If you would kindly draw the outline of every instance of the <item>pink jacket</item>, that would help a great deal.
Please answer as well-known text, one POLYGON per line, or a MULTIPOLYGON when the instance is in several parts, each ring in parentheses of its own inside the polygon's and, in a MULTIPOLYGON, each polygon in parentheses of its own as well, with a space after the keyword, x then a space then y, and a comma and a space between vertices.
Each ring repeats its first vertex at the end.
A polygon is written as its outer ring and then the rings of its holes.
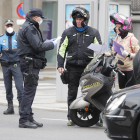
MULTIPOLYGON (((116 42, 124 47, 124 51, 125 49, 128 53, 132 53, 132 55, 134 55, 138 52, 139 48, 138 41, 134 35, 135 34, 129 33, 128 34, 123 40, 121 37, 117 35, 117 37, 115 39, 116 42), (131 39, 131 46, 130 43, 130 37, 131 39)), ((133 62, 132 58, 126 57, 125 58, 118 54, 116 56, 116 60, 117 62, 119 58, 120 59, 124 62, 124 65, 119 65, 118 63, 118 67, 120 68, 120 70, 128 71, 133 69, 133 62)), ((115 49, 113 48, 112 48, 113 50, 115 49)))

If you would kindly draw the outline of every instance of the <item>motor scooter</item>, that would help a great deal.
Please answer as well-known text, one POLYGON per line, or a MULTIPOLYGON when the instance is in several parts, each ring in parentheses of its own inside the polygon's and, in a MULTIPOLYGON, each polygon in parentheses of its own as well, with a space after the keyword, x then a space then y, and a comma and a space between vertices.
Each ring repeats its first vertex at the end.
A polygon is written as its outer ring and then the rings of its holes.
POLYGON ((122 60, 118 60, 118 62, 114 64, 112 64, 112 62, 115 58, 115 56, 110 55, 105 58, 104 55, 105 54, 98 54, 87 66, 84 71, 80 80, 81 91, 82 95, 71 103, 70 108, 70 117, 73 122, 74 123, 79 126, 82 127, 87 127, 91 126, 95 124, 99 121, 99 116, 102 111, 103 111, 107 101, 112 94, 112 87, 114 83, 114 80, 115 76, 114 71, 117 72, 122 73, 120 74, 124 75, 119 69, 117 66, 117 64, 123 65, 124 63, 123 64, 122 60))

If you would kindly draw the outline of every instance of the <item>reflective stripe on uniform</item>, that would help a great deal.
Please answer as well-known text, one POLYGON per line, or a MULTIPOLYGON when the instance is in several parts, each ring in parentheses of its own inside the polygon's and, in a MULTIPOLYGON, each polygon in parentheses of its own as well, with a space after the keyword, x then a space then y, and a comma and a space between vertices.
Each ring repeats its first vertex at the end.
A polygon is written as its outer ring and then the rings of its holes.
POLYGON ((59 54, 64 58, 65 52, 68 45, 68 37, 66 35, 65 39, 61 45, 59 50, 59 54))
POLYGON ((99 43, 96 37, 95 36, 93 44, 94 43, 95 44, 99 44, 99 43))
POLYGON ((67 56, 67 58, 71 58, 73 56, 67 56))
POLYGON ((91 58, 93 58, 95 57, 89 56, 87 57, 91 58))

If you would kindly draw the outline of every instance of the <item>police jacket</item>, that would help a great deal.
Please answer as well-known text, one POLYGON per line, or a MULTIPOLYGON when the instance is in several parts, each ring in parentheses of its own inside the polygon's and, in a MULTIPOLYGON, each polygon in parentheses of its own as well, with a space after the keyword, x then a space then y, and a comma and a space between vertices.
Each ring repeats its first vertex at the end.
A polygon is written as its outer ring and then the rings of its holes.
POLYGON ((19 61, 19 56, 17 54, 17 40, 16 42, 17 33, 13 32, 10 34, 7 32, 1 36, 0 37, 0 51, 2 54, 2 56, 0 58, 1 61, 14 62, 15 62, 19 61))
POLYGON ((77 31, 74 26, 67 29, 63 32, 62 37, 60 43, 59 49, 57 57, 58 61, 58 68, 60 67, 64 67, 65 55, 66 57, 66 66, 70 65, 81 66, 85 66, 92 60, 93 56, 93 51, 87 48, 91 43, 100 44, 102 43, 101 40, 99 32, 95 29, 89 26, 82 32, 77 31), (66 55, 67 52, 67 57, 66 55))
POLYGON ((26 18, 26 20, 22 26, 21 29, 19 29, 17 40, 18 55, 23 55, 30 54, 38 56, 45 57, 45 51, 46 51, 50 50, 54 48, 54 44, 51 41, 46 43, 43 42, 42 34, 39 28, 39 24, 27 15, 26 18))

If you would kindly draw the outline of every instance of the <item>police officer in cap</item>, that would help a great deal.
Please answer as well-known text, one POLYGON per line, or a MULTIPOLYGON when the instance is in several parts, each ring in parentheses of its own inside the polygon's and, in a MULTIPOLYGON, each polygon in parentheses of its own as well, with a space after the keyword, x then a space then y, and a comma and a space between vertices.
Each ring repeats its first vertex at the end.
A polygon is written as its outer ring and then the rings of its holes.
POLYGON ((57 42, 53 41, 45 41, 44 43, 43 39, 42 34, 39 28, 39 25, 43 22, 41 21, 45 18, 41 9, 33 8, 28 13, 26 17, 26 20, 20 29, 18 35, 17 43, 18 49, 18 54, 20 58, 20 64, 21 70, 24 76, 24 87, 23 98, 22 100, 20 113, 19 126, 21 128, 34 128, 41 127, 44 125, 41 123, 39 123, 34 120, 32 110, 31 108, 35 95, 38 82, 38 77, 40 69, 42 69, 44 68, 46 63, 45 52, 46 51, 54 49, 54 48, 57 44, 57 42))
MULTIPOLYGON (((100 35, 97 29, 88 26, 89 18, 89 11, 84 8, 80 7, 75 7, 72 12, 73 24, 74 26, 69 28, 65 30, 64 31, 62 35, 62 40, 61 38, 58 54, 58 71, 59 73, 63 73, 64 69, 64 63, 66 57, 66 66, 66 67, 69 73, 68 93, 68 113, 67 118, 68 116, 68 121, 67 125, 69 126, 73 126, 74 124, 71 119, 70 116, 70 112, 69 107, 72 102, 76 99, 79 83, 80 78, 85 68, 88 64, 93 58, 94 52, 87 48, 91 43, 97 44, 101 44, 102 43, 101 40, 100 35), (67 57, 64 56, 66 56, 66 52, 67 53, 67 57)), ((97 125, 99 124, 98 122, 97 125)))
POLYGON ((3 72, 4 81, 6 92, 6 97, 8 104, 8 109, 2 113, 6 115, 10 114, 14 114, 13 101, 12 83, 12 75, 14 78, 15 84, 17 91, 17 98, 19 102, 19 107, 20 109, 20 104, 22 99, 23 89, 23 79, 22 74, 20 68, 19 60, 19 56, 17 54, 17 44, 16 37, 17 39, 17 34, 18 33, 14 32, 14 22, 11 20, 6 20, 4 24, 4 27, 6 31, 5 34, 1 35, 0 38, 0 52, 2 53, 2 57, 1 55, 0 60, 3 72))

